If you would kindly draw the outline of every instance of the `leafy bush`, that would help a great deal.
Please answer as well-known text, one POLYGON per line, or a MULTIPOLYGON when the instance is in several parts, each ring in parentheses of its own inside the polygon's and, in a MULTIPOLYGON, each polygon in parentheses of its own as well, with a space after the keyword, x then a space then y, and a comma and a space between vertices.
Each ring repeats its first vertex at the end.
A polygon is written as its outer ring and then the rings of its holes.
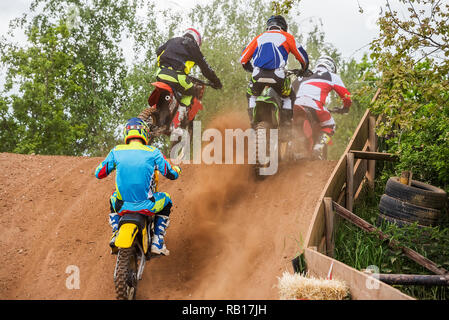
MULTIPOLYGON (((380 273, 395 274, 431 274, 430 271, 406 257, 400 250, 395 250, 388 247, 387 242, 380 240, 377 235, 371 234, 342 219, 338 219, 335 243, 335 258, 340 261, 357 269, 362 270, 372 266, 378 267, 380 273)), ((381 231, 404 246, 411 248, 446 269, 449 269, 449 222, 447 216, 442 219, 441 226, 421 228, 416 224, 400 228, 393 224, 383 223, 377 226, 381 231)), ((377 189, 375 194, 366 190, 362 200, 355 202, 354 213, 373 225, 377 225, 378 209, 378 203, 386 185, 377 180, 377 189)), ((403 292, 419 299, 444 300, 449 299, 449 288, 436 286, 428 288, 420 286, 396 286, 403 292)))
POLYGON ((405 17, 392 10, 388 1, 382 17, 379 19, 380 35, 371 45, 372 55, 379 77, 377 85, 382 91, 375 103, 371 108, 374 114, 381 116, 383 121, 378 129, 378 134, 386 139, 386 151, 399 154, 400 162, 395 168, 396 174, 405 169, 413 171, 415 178, 449 190, 449 118, 449 50, 446 39, 449 39, 449 29, 446 22, 449 17, 449 6, 435 0, 411 1, 400 0, 411 15, 405 17))

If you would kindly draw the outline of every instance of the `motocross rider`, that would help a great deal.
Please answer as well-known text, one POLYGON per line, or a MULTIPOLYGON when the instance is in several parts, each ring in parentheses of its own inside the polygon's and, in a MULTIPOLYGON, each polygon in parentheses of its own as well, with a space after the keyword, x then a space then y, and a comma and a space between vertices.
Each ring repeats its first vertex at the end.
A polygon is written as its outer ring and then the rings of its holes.
MULTIPOLYGON (((200 49, 202 42, 201 34, 195 28, 189 28, 184 31, 183 36, 170 39, 156 50, 158 69, 156 75, 157 81, 163 82, 169 85, 175 93, 175 97, 181 105, 187 107, 191 106, 194 97, 198 95, 195 87, 188 77, 191 70, 197 63, 202 73, 212 84, 212 88, 217 89, 222 89, 222 83, 214 71, 207 62, 200 49)), ((182 117, 187 113, 186 109, 181 116, 182 117)))
POLYGON ((179 177, 181 170, 178 166, 171 166, 159 149, 149 145, 151 141, 150 131, 144 121, 138 118, 130 118, 127 123, 124 130, 124 144, 118 145, 110 151, 108 155, 95 170, 95 176, 99 179, 104 179, 116 168, 116 190, 110 198, 110 204, 111 212, 109 216, 109 221, 113 232, 110 243, 113 254, 117 251, 115 243, 120 217, 127 213, 139 213, 151 216, 155 214, 154 227, 154 234, 152 240, 151 253, 167 255, 169 254, 164 241, 166 230, 169 225, 172 202, 169 194, 164 192, 153 192, 152 186, 156 169, 168 179, 174 180, 179 177))
POLYGON ((301 110, 300 106, 311 108, 314 112, 317 120, 320 122, 321 132, 319 137, 313 148, 313 153, 317 156, 321 155, 326 143, 327 145, 335 131, 335 122, 329 111, 325 106, 328 95, 333 89, 343 101, 343 106, 333 111, 341 114, 348 113, 352 103, 351 98, 351 94, 345 86, 340 76, 336 74, 337 70, 335 61, 330 56, 322 56, 317 60, 316 67, 311 76, 302 79, 297 90, 296 97, 293 109, 293 120, 295 127, 297 124, 297 117, 301 110))
POLYGON ((265 32, 255 37, 243 51, 241 55, 240 62, 245 70, 253 73, 248 86, 247 93, 250 120, 252 123, 253 109, 256 104, 256 97, 260 95, 265 86, 271 86, 283 99, 283 104, 282 113, 285 114, 284 118, 291 119, 292 106, 290 98, 291 90, 290 79, 285 76, 284 68, 287 63, 289 53, 292 53, 300 63, 304 72, 308 69, 309 63, 308 54, 299 43, 297 43, 293 35, 287 32, 288 26, 284 17, 280 15, 270 17, 267 21, 265 32))

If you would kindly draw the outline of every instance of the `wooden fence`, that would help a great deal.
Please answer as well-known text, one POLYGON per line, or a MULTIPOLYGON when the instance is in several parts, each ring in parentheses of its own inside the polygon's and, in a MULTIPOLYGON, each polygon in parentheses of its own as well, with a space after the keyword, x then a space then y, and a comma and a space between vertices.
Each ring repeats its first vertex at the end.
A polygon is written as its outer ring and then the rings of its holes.
POLYGON ((327 253, 326 240, 326 228, 325 205, 324 198, 329 198, 351 210, 353 202, 358 196, 365 180, 372 188, 374 185, 375 160, 371 160, 359 158, 355 158, 355 154, 351 151, 360 151, 364 153, 376 151, 375 119, 367 109, 344 153, 338 162, 333 172, 320 196, 320 200, 314 211, 312 219, 312 223, 309 228, 305 240, 305 247, 316 247, 319 252, 327 253))
MULTIPOLYGON (((360 194, 363 186, 366 182, 370 188, 374 188, 375 170, 376 160, 386 160, 393 161, 397 159, 394 155, 377 152, 377 139, 375 131, 376 125, 376 118, 367 110, 362 118, 345 151, 339 160, 333 172, 320 196, 320 199, 314 211, 313 218, 305 239, 304 257, 306 261, 308 271, 313 275, 326 277, 332 264, 334 277, 346 282, 351 290, 352 299, 381 299, 394 300, 413 299, 398 290, 368 274, 359 271, 333 259, 334 245, 334 218, 333 201, 351 211, 352 211, 354 201, 360 194)), ((377 97, 379 90, 373 100, 377 97)))

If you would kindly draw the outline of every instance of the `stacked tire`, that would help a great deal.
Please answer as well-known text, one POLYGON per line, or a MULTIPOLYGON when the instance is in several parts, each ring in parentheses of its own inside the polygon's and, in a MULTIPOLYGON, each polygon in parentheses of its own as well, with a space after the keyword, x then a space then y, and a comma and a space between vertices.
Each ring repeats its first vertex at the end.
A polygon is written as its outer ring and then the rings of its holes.
POLYGON ((419 226, 435 226, 439 224, 442 212, 446 205, 447 199, 447 195, 445 191, 436 187, 413 179, 410 186, 400 183, 398 177, 391 177, 387 183, 385 191, 380 200, 379 207, 379 215, 378 224, 383 221, 396 224, 401 227, 412 224, 417 222, 419 226))

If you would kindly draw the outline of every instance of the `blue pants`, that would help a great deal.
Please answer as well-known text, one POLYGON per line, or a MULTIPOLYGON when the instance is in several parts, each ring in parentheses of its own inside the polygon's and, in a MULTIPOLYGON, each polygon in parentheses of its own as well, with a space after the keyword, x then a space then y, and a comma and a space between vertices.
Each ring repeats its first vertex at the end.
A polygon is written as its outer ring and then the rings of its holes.
POLYGON ((153 194, 153 198, 146 200, 138 202, 128 202, 118 199, 117 198, 117 192, 114 192, 110 199, 111 214, 109 216, 109 222, 112 227, 114 232, 118 228, 118 224, 120 217, 127 213, 140 213, 146 215, 152 216, 156 214, 160 213, 166 216, 170 215, 170 210, 172 206, 172 202, 171 198, 169 194, 164 192, 157 192, 153 194))

